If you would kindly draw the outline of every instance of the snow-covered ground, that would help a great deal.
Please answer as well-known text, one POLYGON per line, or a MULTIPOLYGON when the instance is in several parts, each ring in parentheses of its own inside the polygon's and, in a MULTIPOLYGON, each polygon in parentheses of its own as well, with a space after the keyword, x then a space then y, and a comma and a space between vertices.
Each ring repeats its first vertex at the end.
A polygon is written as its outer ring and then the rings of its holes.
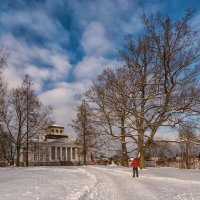
POLYGON ((132 168, 126 168, 115 166, 84 166, 82 167, 47 167, 11 168, 0 168, 0 200, 134 200, 200 200, 200 170, 189 170, 170 168, 149 168, 139 171, 139 178, 132 178, 132 168))

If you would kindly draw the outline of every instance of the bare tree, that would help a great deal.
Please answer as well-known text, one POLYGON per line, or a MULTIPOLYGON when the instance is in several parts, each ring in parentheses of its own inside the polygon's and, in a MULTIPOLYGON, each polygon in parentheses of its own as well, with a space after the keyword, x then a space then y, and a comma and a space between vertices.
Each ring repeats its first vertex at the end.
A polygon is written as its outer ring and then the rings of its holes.
POLYGON ((122 159, 122 166, 128 166, 128 154, 127 143, 129 142, 128 138, 130 137, 127 127, 127 121, 129 113, 130 100, 127 96, 128 90, 126 68, 119 68, 115 70, 107 68, 97 77, 96 81, 94 81, 92 85, 85 94, 87 99, 90 103, 95 114, 95 127, 102 136, 108 135, 111 140, 106 141, 110 144, 115 144, 116 148, 121 151, 122 159), (118 145, 121 144, 121 147, 118 145))
POLYGON ((96 142, 95 133, 95 129, 93 128, 92 119, 92 113, 89 106, 84 99, 83 101, 82 99, 81 105, 77 107, 77 116, 75 120, 72 120, 72 124, 70 124, 77 134, 77 142, 81 145, 83 146, 82 153, 84 159, 84 163, 86 166, 87 162, 87 157, 89 156, 88 153, 89 153, 91 148, 95 146, 96 142))
POLYGON ((15 151, 16 149, 14 147, 12 141, 8 139, 9 135, 4 131, 1 125, 0 126, 0 149, 1 153, 3 156, 4 160, 5 160, 11 165, 15 164, 14 163, 15 153, 16 153, 15 151))
POLYGON ((2 109, 4 100, 3 96, 4 97, 6 93, 6 85, 2 78, 2 70, 6 67, 7 63, 7 59, 9 55, 8 50, 2 49, 0 49, 0 110, 2 109))
POLYGON ((173 22, 170 17, 164 17, 160 14, 154 15, 148 18, 144 15, 143 19, 146 32, 136 39, 130 36, 124 50, 122 53, 122 57, 127 67, 128 73, 129 84, 131 88, 131 92, 126 96, 129 96, 132 102, 131 113, 131 118, 132 122, 131 127, 136 134, 135 138, 138 148, 139 164, 141 168, 144 168, 144 154, 151 143, 159 127, 170 126, 174 127, 182 123, 186 120, 194 120, 198 119, 200 112, 200 90, 198 78, 199 72, 199 60, 200 52, 198 35, 190 25, 189 22, 193 13, 189 10, 181 20, 173 22))
POLYGON ((190 169, 191 168, 192 158, 196 157, 195 156, 195 154, 194 149, 196 144, 195 144, 190 141, 195 141, 197 137, 193 130, 191 126, 182 126, 184 127, 180 127, 179 132, 179 137, 180 141, 183 141, 180 144, 181 155, 182 159, 182 167, 184 167, 184 166, 188 169, 190 169))
POLYGON ((9 55, 8 49, 0 49, 0 76, 1 74, 3 69, 6 67, 7 63, 7 59, 9 55))
MULTIPOLYGON (((36 95, 32 87, 33 85, 29 79, 25 78, 21 86, 17 88, 12 90, 8 96, 5 96, 4 101, 3 109, 1 111, 1 119, 2 125, 4 129, 8 136, 7 138, 13 143, 16 148, 16 165, 19 166, 20 152, 22 145, 26 147, 27 155, 28 153, 28 140, 33 137, 40 133, 41 130, 48 126, 51 121, 49 117, 52 111, 52 108, 48 106, 43 106, 36 95)), ((26 160, 28 157, 26 155, 26 160)), ((26 161, 28 165, 28 160, 26 161)))
MULTIPOLYGON (((4 104, 4 98, 6 94, 7 90, 5 82, 3 81, 2 74, 3 69, 7 66, 7 59, 9 55, 8 50, 6 49, 0 49, 0 122, 1 124, 1 115, 4 104)), ((9 163, 12 164, 13 154, 12 149, 12 145, 10 145, 8 140, 6 138, 6 134, 3 129, 1 125, 0 123, 0 125, 0 152, 9 163)))

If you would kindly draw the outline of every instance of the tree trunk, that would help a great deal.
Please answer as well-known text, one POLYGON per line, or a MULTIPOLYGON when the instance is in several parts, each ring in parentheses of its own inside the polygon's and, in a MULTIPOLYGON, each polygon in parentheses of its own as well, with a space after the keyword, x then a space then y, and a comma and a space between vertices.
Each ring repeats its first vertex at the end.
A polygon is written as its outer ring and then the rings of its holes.
POLYGON ((84 136, 83 140, 84 138, 83 151, 83 159, 84 165, 87 165, 87 158, 86 160, 87 154, 87 150, 86 143, 86 139, 85 130, 84 133, 83 138, 84 136))
POLYGON ((190 150, 191 152, 190 148, 189 144, 190 146, 189 142, 186 142, 186 168, 188 169, 192 168, 190 166, 191 158, 190 150))
POLYGON ((86 144, 84 142, 83 149, 83 162, 85 166, 87 163, 87 155, 86 144))
POLYGON ((144 163, 145 146, 144 143, 144 131, 142 130, 141 129, 138 133, 138 158, 139 164, 138 162, 140 169, 141 169, 145 168, 144 163))
POLYGON ((138 162, 139 166, 140 169, 144 169, 145 168, 144 161, 144 151, 140 151, 139 154, 140 155, 138 159, 139 164, 138 162))
POLYGON ((143 144, 138 144, 138 161, 139 167, 140 169, 144 169, 145 167, 144 162, 144 158, 145 150, 143 144))
POLYGON ((124 143, 122 143, 122 164, 124 167, 128 167, 128 157, 127 153, 126 144, 124 143))
POLYGON ((18 144, 17 149, 17 153, 16 162, 16 166, 19 167, 20 153, 20 146, 18 144))
POLYGON ((125 130, 124 123, 124 119, 122 116, 121 121, 121 133, 122 137, 121 138, 122 152, 122 164, 124 167, 128 167, 128 158, 126 145, 125 136, 125 130))

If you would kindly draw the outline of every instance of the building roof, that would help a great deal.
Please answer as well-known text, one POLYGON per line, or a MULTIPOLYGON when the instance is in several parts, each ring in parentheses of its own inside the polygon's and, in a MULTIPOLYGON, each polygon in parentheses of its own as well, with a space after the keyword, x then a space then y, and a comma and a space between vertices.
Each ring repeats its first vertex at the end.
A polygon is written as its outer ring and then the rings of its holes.
POLYGON ((53 124, 47 128, 60 128, 64 129, 65 128, 56 124, 53 124))

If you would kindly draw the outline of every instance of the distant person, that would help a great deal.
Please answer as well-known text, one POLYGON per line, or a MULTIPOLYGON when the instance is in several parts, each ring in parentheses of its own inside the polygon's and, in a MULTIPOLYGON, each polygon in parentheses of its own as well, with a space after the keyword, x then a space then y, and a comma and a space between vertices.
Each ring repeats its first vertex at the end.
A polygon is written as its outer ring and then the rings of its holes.
POLYGON ((139 176, 138 171, 138 161, 135 157, 132 162, 133 172, 133 176, 134 178, 136 174, 137 178, 139 176))

